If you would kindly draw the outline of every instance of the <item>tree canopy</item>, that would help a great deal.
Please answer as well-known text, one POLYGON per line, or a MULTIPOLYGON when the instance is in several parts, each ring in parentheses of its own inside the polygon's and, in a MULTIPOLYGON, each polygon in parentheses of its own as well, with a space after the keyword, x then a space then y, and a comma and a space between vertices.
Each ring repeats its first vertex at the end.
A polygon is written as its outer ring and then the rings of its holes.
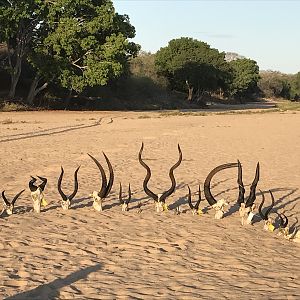
POLYGON ((224 53, 212 48, 204 42, 190 38, 184 37, 179 39, 174 39, 169 42, 168 46, 160 49, 156 54, 155 64, 156 64, 158 72, 166 77, 170 84, 171 88, 181 91, 185 91, 192 88, 197 91, 214 91, 220 88, 224 88, 229 69, 224 57, 225 57, 225 53, 224 53))
POLYGON ((38 85, 39 81, 46 83, 50 80, 71 91, 80 92, 87 86, 106 85, 110 80, 118 77, 128 69, 128 59, 137 53, 139 46, 128 39, 135 37, 135 28, 130 24, 128 15, 121 15, 115 12, 112 1, 108 0, 63 0, 51 1, 29 0, 22 0, 18 1, 6 1, 1 7, 0 14, 1 18, 0 41, 12 46, 10 52, 18 56, 18 47, 22 47, 24 39, 20 39, 19 35, 26 29, 25 37, 30 36, 18 65, 18 75, 20 75, 22 62, 27 59, 36 74, 34 78, 30 96, 35 96, 37 91, 41 89, 38 85))
POLYGON ((239 59, 229 62, 230 67, 232 76, 231 81, 229 87, 229 94, 236 97, 240 97, 244 96, 249 95, 255 91, 257 87, 257 83, 260 77, 259 74, 259 68, 256 61, 250 59, 242 58, 244 59, 239 59))

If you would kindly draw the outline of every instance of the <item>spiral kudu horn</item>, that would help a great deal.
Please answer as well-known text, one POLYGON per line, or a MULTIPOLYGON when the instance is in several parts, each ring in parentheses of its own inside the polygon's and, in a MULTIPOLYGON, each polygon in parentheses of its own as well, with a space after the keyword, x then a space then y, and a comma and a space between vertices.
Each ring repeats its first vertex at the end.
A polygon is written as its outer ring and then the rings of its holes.
POLYGON ((169 176, 171 180, 171 186, 167 191, 163 192, 160 196, 151 191, 148 187, 148 183, 151 177, 151 171, 148 165, 143 161, 142 157, 142 153, 144 148, 144 144, 142 143, 141 149, 140 149, 138 158, 141 165, 146 169, 147 173, 143 183, 143 187, 146 194, 150 197, 156 202, 165 203, 166 198, 170 196, 175 190, 176 186, 176 181, 174 175, 174 170, 181 164, 182 160, 182 152, 179 144, 178 143, 178 148, 179 156, 178 161, 171 167, 169 172, 169 176))

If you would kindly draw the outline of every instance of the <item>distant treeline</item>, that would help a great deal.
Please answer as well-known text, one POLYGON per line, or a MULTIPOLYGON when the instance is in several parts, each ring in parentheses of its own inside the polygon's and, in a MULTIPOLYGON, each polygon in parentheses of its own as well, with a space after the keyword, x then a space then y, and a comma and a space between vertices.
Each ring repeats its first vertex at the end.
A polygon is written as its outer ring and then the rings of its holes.
POLYGON ((208 100, 237 101, 241 102, 247 99, 261 97, 280 97, 295 100, 299 100, 300 90, 300 73, 293 75, 286 75, 276 72, 260 72, 257 64, 254 60, 230 55, 230 61, 225 53, 212 48, 206 43, 195 39, 184 37, 172 40, 155 54, 140 52, 140 46, 130 41, 135 35, 135 28, 130 23, 129 16, 117 14, 111 0, 95 1, 86 0, 76 1, 63 0, 57 1, 23 0, 0 1, 0 101, 21 102, 31 107, 38 106, 54 108, 63 108, 71 106, 113 109, 196 107, 205 105, 208 100))

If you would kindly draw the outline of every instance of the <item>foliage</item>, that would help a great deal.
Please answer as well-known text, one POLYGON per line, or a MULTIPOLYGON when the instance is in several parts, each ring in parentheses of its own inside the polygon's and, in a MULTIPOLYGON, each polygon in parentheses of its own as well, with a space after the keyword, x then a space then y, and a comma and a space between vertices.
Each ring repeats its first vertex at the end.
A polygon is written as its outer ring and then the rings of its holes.
POLYGON ((43 27, 43 21, 45 17, 46 9, 45 11, 46 6, 44 1, 38 0, 9 0, 5 1, 0 1, 0 42, 6 44, 7 48, 7 58, 4 66, 11 76, 11 85, 9 94, 9 98, 14 98, 16 88, 22 69, 22 63, 25 58, 26 60, 30 45, 34 43, 34 39, 39 35, 43 27))
POLYGON ((206 91, 214 91, 220 88, 225 88, 229 76, 228 69, 228 65, 224 59, 225 55, 224 53, 212 48, 207 43, 190 38, 185 37, 178 39, 174 39, 170 41, 167 47, 162 48, 156 53, 155 62, 158 72, 167 78, 172 89, 175 89, 179 91, 186 91, 188 87, 190 90, 191 87, 199 92, 206 91))
POLYGON ((6 43, 8 50, 8 61, 7 65, 12 77, 12 85, 10 97, 14 97, 15 89, 21 73, 23 62, 29 62, 35 75, 30 90, 28 98, 32 99, 38 92, 46 87, 50 81, 54 80, 57 84, 71 91, 81 92, 86 86, 105 85, 111 80, 118 77, 128 70, 128 60, 137 53, 140 47, 128 39, 135 37, 135 28, 130 24, 128 15, 121 15, 115 12, 112 1, 108 0, 97 0, 92 1, 86 0, 59 0, 53 1, 31 0, 0 1, 0 42, 6 43))
POLYGON ((58 74, 57 81, 60 85, 70 90, 81 92, 86 86, 105 85, 112 79, 118 77, 126 71, 128 59, 136 54, 139 48, 137 45, 127 40, 135 36, 135 29, 129 22, 128 16, 124 15, 120 15, 115 12, 112 2, 107 0, 98 1, 80 0, 75 1, 67 0, 59 0, 54 2, 49 2, 49 14, 47 20, 47 24, 49 31, 47 36, 39 46, 34 49, 31 62, 33 66, 43 73, 43 75, 49 76, 50 65, 56 70, 50 72, 50 74, 58 74), (45 61, 48 63, 44 69, 45 61))
POLYGON ((163 87, 167 87, 167 82, 165 78, 165 77, 159 75, 157 72, 155 65, 155 54, 148 53, 143 51, 141 51, 138 55, 138 56, 130 60, 130 72, 133 76, 138 77, 151 79, 154 83, 163 87))
POLYGON ((250 95, 255 92, 257 87, 257 83, 259 79, 259 68, 257 64, 254 60, 243 58, 245 59, 239 59, 229 62, 230 67, 232 76, 231 81, 229 87, 229 94, 237 98, 241 98, 250 95))
POLYGON ((258 86, 263 94, 263 96, 271 98, 274 97, 284 97, 289 98, 290 91, 290 85, 288 76, 279 72, 268 71, 266 72, 261 72, 260 75, 260 79, 258 83, 258 86))
POLYGON ((267 97, 272 97, 289 99, 294 100, 299 100, 300 96, 300 72, 294 75, 289 75, 278 72, 268 71, 260 73, 260 79, 258 85, 263 95, 267 97))
POLYGON ((300 72, 299 72, 293 76, 292 77, 290 81, 290 99, 297 100, 297 101, 300 100, 300 72))

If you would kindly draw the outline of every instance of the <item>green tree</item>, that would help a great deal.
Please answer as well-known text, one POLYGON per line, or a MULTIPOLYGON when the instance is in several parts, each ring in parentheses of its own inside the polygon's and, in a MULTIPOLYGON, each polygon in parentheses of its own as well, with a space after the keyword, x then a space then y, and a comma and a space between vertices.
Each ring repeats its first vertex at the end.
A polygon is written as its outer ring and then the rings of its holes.
POLYGON ((56 1, 48 2, 47 31, 47 35, 32 50, 30 57, 30 63, 36 71, 36 75, 28 98, 28 102, 32 102, 33 98, 44 85, 51 80, 55 80, 56 83, 70 91, 81 92, 88 86, 105 85, 111 80, 118 77, 126 71, 128 67, 128 59, 136 54, 140 47, 127 39, 135 37, 135 28, 130 24, 128 15, 120 15, 116 13, 111 0, 94 1, 86 0, 58 0, 56 1), (37 82, 43 79, 44 83, 38 88, 37 82))
POLYGON ((229 94, 237 98, 241 98, 250 95, 257 90, 257 83, 260 77, 259 74, 259 68, 256 61, 249 59, 243 58, 245 59, 240 59, 234 60, 229 63, 231 70, 231 81, 229 85, 229 94))
POLYGON ((5 43, 8 49, 5 67, 11 76, 11 83, 8 98, 15 98, 16 87, 20 77, 22 69, 22 64, 28 54, 30 46, 35 38, 39 33, 42 28, 42 23, 45 17, 45 1, 39 0, 0 0, 0 43, 5 43))
POLYGON ((156 53, 155 62, 158 72, 167 78, 172 89, 175 89, 179 91, 188 91, 188 100, 193 100, 196 94, 199 97, 204 91, 215 91, 220 88, 225 89, 229 74, 228 64, 225 60, 225 53, 221 53, 216 49, 210 48, 210 46, 204 42, 195 39, 184 37, 178 39, 174 39, 169 42, 167 47, 162 48, 156 53))
POLYGON ((278 72, 270 71, 260 72, 260 78, 258 84, 259 89, 260 89, 264 96, 269 97, 285 97, 289 98, 290 90, 290 82, 291 80, 288 75, 278 72))
POLYGON ((298 100, 300 99, 300 72, 296 73, 298 74, 293 75, 293 76, 290 82, 291 88, 290 94, 291 98, 291 99, 298 100))

